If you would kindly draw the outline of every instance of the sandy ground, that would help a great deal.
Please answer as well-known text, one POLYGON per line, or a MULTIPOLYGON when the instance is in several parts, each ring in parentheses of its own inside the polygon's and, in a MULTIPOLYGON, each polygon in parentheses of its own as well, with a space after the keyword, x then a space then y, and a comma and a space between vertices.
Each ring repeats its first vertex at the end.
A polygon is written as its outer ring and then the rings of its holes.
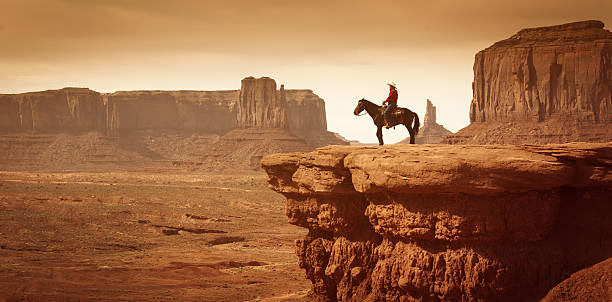
POLYGON ((303 237, 307 230, 287 224, 284 212, 284 198, 268 189, 264 174, 222 175, 151 172, 44 172, 0 172, 0 301, 84 301, 304 301, 311 285, 298 265, 294 250, 294 240, 303 237))

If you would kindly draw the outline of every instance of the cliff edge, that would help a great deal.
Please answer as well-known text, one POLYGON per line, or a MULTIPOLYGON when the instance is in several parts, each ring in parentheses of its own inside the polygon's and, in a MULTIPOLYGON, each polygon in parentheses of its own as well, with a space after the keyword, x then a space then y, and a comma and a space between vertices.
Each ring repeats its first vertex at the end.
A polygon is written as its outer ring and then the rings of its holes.
POLYGON ((562 145, 532 146, 500 146, 396 145, 381 147, 327 146, 308 153, 275 154, 263 158, 262 166, 268 174, 270 187, 287 198, 286 212, 290 223, 308 228, 310 234, 295 243, 299 263, 312 283, 314 296, 321 301, 527 301, 541 299, 555 285, 575 272, 612 257, 612 225, 607 216, 612 210, 609 198, 612 192, 612 143, 575 143, 562 145))

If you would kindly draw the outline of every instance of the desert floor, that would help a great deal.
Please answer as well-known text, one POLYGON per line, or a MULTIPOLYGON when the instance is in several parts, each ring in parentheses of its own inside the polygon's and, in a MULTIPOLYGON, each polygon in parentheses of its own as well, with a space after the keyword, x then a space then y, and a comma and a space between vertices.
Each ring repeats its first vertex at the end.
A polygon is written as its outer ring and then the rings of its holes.
POLYGON ((284 208, 285 198, 267 188, 265 173, 227 175, 151 171, 85 172, 0 172, 0 301, 72 301, 77 300, 114 301, 122 300, 137 301, 304 301, 310 286, 294 254, 294 240, 303 237, 307 230, 287 223, 284 208))

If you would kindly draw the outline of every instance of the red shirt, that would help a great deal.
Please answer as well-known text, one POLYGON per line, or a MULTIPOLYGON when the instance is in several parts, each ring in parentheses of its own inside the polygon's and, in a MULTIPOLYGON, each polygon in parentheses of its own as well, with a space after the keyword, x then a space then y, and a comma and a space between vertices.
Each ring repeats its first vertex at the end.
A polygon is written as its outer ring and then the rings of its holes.
POLYGON ((393 103, 397 103, 398 98, 398 94, 397 90, 391 87, 390 88, 390 92, 388 98, 384 101, 383 102, 383 106, 386 102, 393 103))

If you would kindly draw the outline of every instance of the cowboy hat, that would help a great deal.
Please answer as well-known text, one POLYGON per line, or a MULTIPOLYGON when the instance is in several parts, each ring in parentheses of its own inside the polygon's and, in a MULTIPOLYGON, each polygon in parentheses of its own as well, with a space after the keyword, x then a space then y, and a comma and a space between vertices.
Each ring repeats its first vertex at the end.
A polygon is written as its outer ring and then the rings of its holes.
POLYGON ((389 83, 386 84, 395 88, 397 88, 396 84, 393 82, 389 83))

